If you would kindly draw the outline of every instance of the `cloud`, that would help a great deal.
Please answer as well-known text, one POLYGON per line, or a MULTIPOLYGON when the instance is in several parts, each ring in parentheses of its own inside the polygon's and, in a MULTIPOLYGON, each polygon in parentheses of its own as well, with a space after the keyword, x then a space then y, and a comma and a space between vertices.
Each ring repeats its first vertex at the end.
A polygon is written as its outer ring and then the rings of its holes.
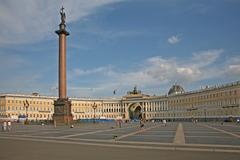
POLYGON ((92 35, 102 37, 105 39, 110 40, 120 38, 127 38, 125 37, 129 38, 139 36, 144 34, 143 31, 129 30, 116 31, 112 30, 102 30, 104 29, 93 27, 95 28, 88 28, 88 29, 83 32, 85 32, 92 35))
MULTIPOLYGON (((88 96, 95 95, 101 95, 110 94, 114 89, 121 90, 121 94, 125 94, 126 90, 130 90, 133 86, 137 85, 141 89, 149 91, 149 87, 156 92, 156 87, 160 89, 164 86, 173 84, 176 81, 181 84, 186 85, 199 82, 203 80, 219 79, 228 75, 235 79, 235 80, 240 77, 240 58, 233 57, 231 60, 226 60, 220 64, 221 63, 217 63, 218 59, 223 58, 220 56, 224 53, 224 49, 213 49, 215 50, 210 50, 195 52, 189 59, 171 58, 164 58, 159 56, 147 58, 141 65, 126 71, 116 71, 114 67, 101 67, 89 70, 82 70, 81 69, 79 73, 75 72, 76 76, 87 75, 97 75, 102 80, 88 85, 93 87, 93 90, 89 90, 89 92, 85 92, 88 96), (105 74, 110 73, 112 74, 105 74)), ((165 89, 163 95, 166 91, 165 89)), ((84 94, 82 91, 82 95, 84 94)))
POLYGON ((35 0, 23 0, 19 1, 13 0, 9 0, 5 1, 1 1, 0 10, 0 24, 1 28, 0 33, 0 45, 20 44, 25 43, 40 41, 44 39, 48 39, 53 36, 54 32, 57 28, 60 20, 59 16, 59 10, 62 5, 66 8, 67 22, 68 23, 74 22, 95 12, 99 7, 110 4, 122 1, 123 0, 77 0, 70 0, 62 2, 58 0, 43 0, 39 1, 35 0))
POLYGON ((224 51, 223 49, 217 49, 213 50, 210 50, 195 52, 194 51, 192 60, 197 63, 195 64, 199 66, 198 67, 204 66, 208 66, 207 65, 215 62, 220 56, 224 51))
POLYGON ((168 43, 173 44, 179 43, 181 40, 178 36, 172 36, 168 38, 168 43))
POLYGON ((228 67, 228 71, 236 74, 240 74, 240 65, 239 64, 235 64, 233 65, 229 65, 228 67))
POLYGON ((113 69, 112 71, 112 66, 102 66, 104 67, 99 67, 97 68, 84 70, 82 69, 76 68, 71 71, 69 77, 70 75, 70 79, 80 76, 85 76, 93 74, 100 74, 105 76, 109 76, 115 73, 112 73, 113 69))
POLYGON ((224 75, 227 75, 229 77, 238 77, 239 79, 240 75, 240 58, 239 56, 237 57, 233 57, 227 61, 226 67, 225 67, 224 71, 224 75))
MULTIPOLYGON (((143 61, 137 66, 133 66, 129 65, 129 70, 121 70, 114 66, 113 65, 101 66, 89 69, 75 68, 70 71, 68 77, 68 90, 69 96, 94 97, 99 97, 100 94, 103 98, 112 94, 113 90, 117 89, 117 95, 122 95, 133 88, 136 85, 146 93, 153 94, 151 93, 165 94, 167 89, 166 87, 177 81, 179 83, 185 86, 185 85, 197 83, 203 80, 220 79, 230 78, 234 80, 239 79, 240 75, 240 57, 233 57, 229 59, 224 58, 224 49, 212 49, 214 50, 209 50, 194 52, 190 58, 186 59, 178 58, 174 57, 166 58, 160 56, 150 57, 143 61)), ((34 91, 38 91, 37 85, 41 89, 41 93, 49 93, 50 88, 54 86, 54 90, 52 90, 50 94, 56 93, 56 89, 57 83, 50 82, 41 82, 43 77, 43 73, 36 73, 35 70, 28 70, 24 72, 18 73, 16 68, 24 70, 27 67, 32 67, 28 60, 23 59, 17 55, 12 54, 10 55, 4 54, 0 52, 1 57, 7 57, 0 60, 0 67, 6 69, 6 73, 2 73, 4 70, 0 72, 6 76, 0 78, 1 82, 0 86, 1 90, 16 91, 16 87, 19 91, 31 92, 34 87, 34 91)))

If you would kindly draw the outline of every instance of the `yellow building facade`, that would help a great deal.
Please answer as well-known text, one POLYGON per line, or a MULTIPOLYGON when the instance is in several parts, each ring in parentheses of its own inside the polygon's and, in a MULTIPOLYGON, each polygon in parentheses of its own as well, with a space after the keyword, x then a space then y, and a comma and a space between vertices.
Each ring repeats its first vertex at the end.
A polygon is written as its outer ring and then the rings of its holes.
MULTIPOLYGON (((167 95, 161 96, 152 96, 143 94, 135 88, 125 96, 121 98, 103 99, 94 99, 70 98, 72 107, 72 112, 74 120, 85 119, 115 119, 122 118, 128 120, 133 119, 160 120, 164 119, 169 120, 190 120, 194 119, 203 120, 220 120, 228 118, 240 118, 240 81, 213 87, 206 87, 202 89, 194 91, 186 92, 184 90, 180 85, 173 85, 170 89, 167 95), (94 106, 96 106, 94 110, 94 106)), ((28 117, 29 120, 51 120, 54 112, 54 101, 57 97, 42 96, 35 93, 31 95, 13 94, 0 94, 0 116, 7 116, 16 119, 20 116, 24 115, 28 117)))

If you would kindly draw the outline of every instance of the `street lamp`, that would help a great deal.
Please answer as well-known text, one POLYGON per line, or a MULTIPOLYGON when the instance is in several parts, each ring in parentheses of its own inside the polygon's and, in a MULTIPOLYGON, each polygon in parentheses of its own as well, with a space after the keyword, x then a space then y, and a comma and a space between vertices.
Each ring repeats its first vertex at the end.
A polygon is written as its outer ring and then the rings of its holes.
POLYGON ((29 103, 26 99, 26 101, 23 101, 25 109, 26 109, 26 117, 25 124, 28 124, 28 113, 29 103))
POLYGON ((121 117, 124 118, 124 112, 123 105, 123 101, 121 99, 121 117))
POLYGON ((97 106, 97 105, 94 101, 94 105, 93 103, 92 107, 94 111, 94 119, 93 123, 95 123, 95 113, 97 106))

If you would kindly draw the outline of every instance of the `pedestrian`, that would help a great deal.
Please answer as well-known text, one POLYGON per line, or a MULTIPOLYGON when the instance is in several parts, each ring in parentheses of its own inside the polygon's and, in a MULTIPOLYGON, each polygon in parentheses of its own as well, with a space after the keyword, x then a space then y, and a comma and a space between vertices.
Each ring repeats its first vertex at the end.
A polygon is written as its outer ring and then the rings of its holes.
POLYGON ((162 121, 165 127, 166 127, 167 124, 165 123, 167 123, 165 119, 162 121))
POLYGON ((143 128, 144 126, 143 120, 140 120, 140 128, 143 128))
POLYGON ((3 131, 6 131, 7 129, 7 122, 5 120, 3 123, 3 131))
POLYGON ((119 123, 119 128, 123 127, 122 126, 122 120, 120 120, 119 123))
POLYGON ((1 130, 3 131, 3 123, 1 126, 1 130))
POLYGON ((54 120, 54 128, 58 127, 57 126, 56 120, 54 120))
POLYGON ((10 131, 11 129, 11 121, 8 121, 7 124, 7 130, 10 131))

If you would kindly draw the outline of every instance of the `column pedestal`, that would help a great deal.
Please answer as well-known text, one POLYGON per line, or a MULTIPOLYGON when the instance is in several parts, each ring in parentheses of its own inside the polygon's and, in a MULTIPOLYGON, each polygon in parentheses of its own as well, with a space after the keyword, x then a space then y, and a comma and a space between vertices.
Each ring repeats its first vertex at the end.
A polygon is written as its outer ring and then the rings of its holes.
POLYGON ((73 119, 73 117, 71 111, 71 101, 68 100, 68 98, 60 98, 54 101, 54 113, 53 115, 54 123, 56 123, 56 125, 70 125, 72 123, 73 119))

